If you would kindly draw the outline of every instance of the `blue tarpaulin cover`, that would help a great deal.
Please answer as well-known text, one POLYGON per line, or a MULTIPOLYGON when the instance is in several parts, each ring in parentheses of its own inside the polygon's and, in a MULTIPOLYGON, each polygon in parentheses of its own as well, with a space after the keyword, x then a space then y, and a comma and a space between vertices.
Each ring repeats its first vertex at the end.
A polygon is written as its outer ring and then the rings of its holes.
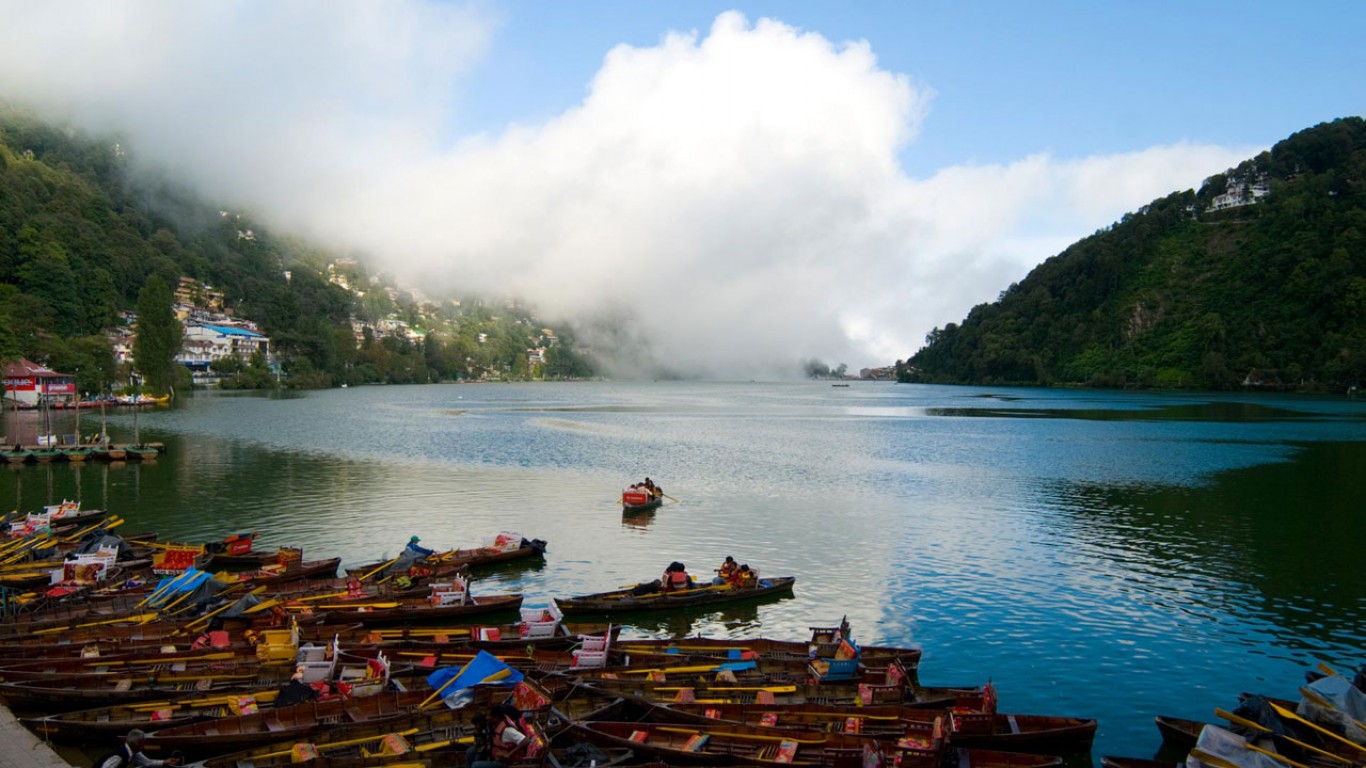
POLYGON ((441 690, 444 685, 443 697, 447 697, 465 688, 483 683, 512 686, 523 680, 523 675, 486 651, 481 651, 461 668, 449 667, 438 669, 428 676, 427 683, 432 689, 441 690))

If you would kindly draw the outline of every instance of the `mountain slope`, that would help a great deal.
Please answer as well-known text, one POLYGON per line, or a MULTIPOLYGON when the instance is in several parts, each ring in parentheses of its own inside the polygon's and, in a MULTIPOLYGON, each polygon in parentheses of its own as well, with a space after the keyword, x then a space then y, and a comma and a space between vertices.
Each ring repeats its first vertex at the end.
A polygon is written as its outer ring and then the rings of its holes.
MULTIPOLYGON (((527 357, 547 324, 509 303, 497 302, 508 310, 494 315, 479 300, 422 305, 387 279, 370 276, 351 254, 334 254, 269 230, 242 213, 224 211, 167 182, 131 176, 125 151, 111 138, 97 139, 53 126, 0 102, 0 357, 23 356, 75 375, 83 391, 102 390, 127 374, 116 369, 106 332, 118 325, 118 313, 134 308, 139 291, 152 274, 174 287, 183 275, 215 287, 235 316, 258 322, 293 386, 375 382, 404 383, 475 377, 592 376, 592 362, 576 350, 572 329, 560 328, 537 371, 531 371, 527 357), (400 333, 366 335, 358 346, 352 322, 417 329, 416 340, 400 333)), ((243 382, 273 386, 276 378, 258 370, 243 382)))
POLYGON ((1366 379, 1366 121, 1355 117, 1322 124, 1290 136, 1267 152, 1207 181, 1199 192, 1185 191, 1162 198, 1050 258, 991 303, 974 307, 964 321, 931 331, 925 347, 898 367, 898 380, 948 383, 1170 387, 1226 389, 1244 384, 1291 388, 1342 388, 1366 379))

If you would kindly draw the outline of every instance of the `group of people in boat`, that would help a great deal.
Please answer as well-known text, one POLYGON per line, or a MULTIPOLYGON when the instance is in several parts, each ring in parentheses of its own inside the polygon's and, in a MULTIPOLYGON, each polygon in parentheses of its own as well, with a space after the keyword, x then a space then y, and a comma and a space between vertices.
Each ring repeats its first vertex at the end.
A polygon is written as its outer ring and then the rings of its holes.
POLYGON ((658 486, 647 476, 642 482, 629 485, 627 491, 642 491, 646 493, 653 499, 661 498, 664 494, 662 488, 658 486))
MULTIPOLYGON (((758 583, 758 572, 747 564, 738 564, 733 557, 728 555, 719 568, 715 569, 717 574, 711 581, 711 586, 729 586, 736 589, 757 587, 758 583)), ((694 589, 696 584, 691 576, 687 573, 685 564, 675 560, 667 566, 659 581, 659 591, 667 593, 694 589)))
POLYGON ((733 557, 728 555, 718 569, 716 569, 717 576, 713 578, 713 585, 727 584, 734 588, 751 588, 758 585, 758 572, 746 564, 738 564, 733 557))

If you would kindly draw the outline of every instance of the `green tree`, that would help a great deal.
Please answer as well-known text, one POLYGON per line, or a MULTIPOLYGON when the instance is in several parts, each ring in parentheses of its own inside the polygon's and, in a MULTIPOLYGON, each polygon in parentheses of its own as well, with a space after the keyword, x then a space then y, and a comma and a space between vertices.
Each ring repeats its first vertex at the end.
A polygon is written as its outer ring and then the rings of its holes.
POLYGON ((152 275, 139 293, 137 305, 138 319, 133 351, 138 369, 144 374, 147 385, 154 394, 165 394, 177 379, 175 356, 181 347, 183 330, 173 311, 173 295, 166 283, 157 276, 152 275))

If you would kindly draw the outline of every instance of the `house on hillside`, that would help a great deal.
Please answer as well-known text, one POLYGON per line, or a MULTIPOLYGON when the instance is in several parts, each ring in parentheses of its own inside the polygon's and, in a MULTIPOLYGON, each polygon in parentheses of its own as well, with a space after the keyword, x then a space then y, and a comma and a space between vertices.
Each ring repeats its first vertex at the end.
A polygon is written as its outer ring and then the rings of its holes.
POLYGON ((181 277, 175 290, 174 295, 176 304, 191 308, 221 312, 224 305, 224 294, 192 278, 186 277, 181 277))
POLYGON ((16 402, 21 405, 33 407, 43 402, 52 403, 74 401, 76 393, 75 378, 73 374, 64 374, 22 358, 15 362, 6 365, 3 372, 4 396, 7 401, 16 402))
POLYGON ((213 362, 235 356, 246 362, 257 352, 269 356, 269 339, 257 331, 245 327, 208 324, 187 324, 184 329, 184 336, 181 349, 176 356, 176 361, 194 370, 206 370, 213 362))
POLYGON ((1208 210, 1215 211, 1252 204, 1271 192, 1268 180, 1264 175, 1250 182, 1243 181, 1238 179, 1230 179, 1225 192, 1213 198, 1208 210))

